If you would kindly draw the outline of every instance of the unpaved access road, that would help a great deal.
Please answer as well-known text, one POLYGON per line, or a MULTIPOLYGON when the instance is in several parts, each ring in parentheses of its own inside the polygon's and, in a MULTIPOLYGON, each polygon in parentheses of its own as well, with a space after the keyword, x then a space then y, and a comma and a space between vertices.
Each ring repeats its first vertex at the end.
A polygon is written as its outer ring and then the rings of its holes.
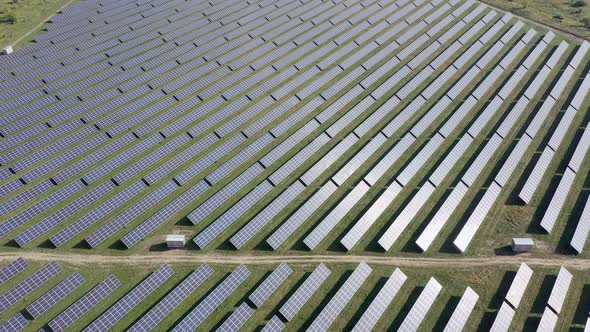
POLYGON ((206 262, 213 264, 277 264, 281 262, 292 264, 345 263, 358 263, 362 261, 371 264, 404 267, 434 268, 438 267, 445 268, 471 268, 497 266, 516 265, 524 262, 530 266, 545 267, 557 267, 562 266, 573 269, 582 270, 590 270, 590 260, 571 257, 555 256, 544 258, 525 256, 460 257, 441 257, 437 258, 370 256, 338 255, 272 255, 265 256, 236 254, 230 255, 208 254, 197 254, 180 251, 174 251, 128 256, 84 254, 24 252, 10 252, 0 253, 0 261, 10 261, 20 257, 30 261, 55 261, 77 265, 99 265, 103 266, 114 265, 158 265, 166 263, 171 264, 198 264, 206 262))

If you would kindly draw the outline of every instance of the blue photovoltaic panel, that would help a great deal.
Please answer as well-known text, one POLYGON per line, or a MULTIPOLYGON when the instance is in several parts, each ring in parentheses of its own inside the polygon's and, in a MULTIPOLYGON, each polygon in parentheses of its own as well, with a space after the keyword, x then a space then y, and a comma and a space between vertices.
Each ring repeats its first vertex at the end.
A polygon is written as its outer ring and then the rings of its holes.
POLYGON ((26 309, 27 311, 32 317, 37 318, 56 304, 62 300, 84 283, 84 278, 77 272, 75 272, 56 286, 29 305, 26 309))
POLYGON ((0 331, 5 332, 15 332, 23 330, 29 324, 27 320, 21 313, 18 313, 1 325, 0 326, 0 331))
POLYGON ((249 297, 249 298, 255 306, 255 307, 259 308, 289 276, 292 272, 291 268, 285 263, 281 263, 257 288, 249 297))
POLYGON ((28 263, 22 258, 18 258, 18 259, 6 265, 0 269, 0 285, 11 279, 13 277, 24 270, 28 267, 28 263))
POLYGON ((332 272, 323 264, 320 264, 287 301, 282 306, 279 311, 288 321, 292 320, 299 311, 307 302, 332 272))
POLYGON ((339 289, 327 305, 322 310, 318 316, 314 320, 308 330, 311 331, 328 331, 335 320, 359 289, 372 271, 371 267, 362 261, 339 289))
POLYGON ((195 290, 213 274, 213 270, 209 265, 205 263, 198 268, 185 279, 171 292, 165 297, 155 306, 129 329, 129 331, 151 331, 181 303, 195 290))
POLYGON ((244 265, 240 265, 202 301, 172 330, 176 332, 192 331, 198 328, 221 304, 225 300, 249 277, 250 272, 244 265))
POLYGON ((168 279, 175 272, 167 265, 163 265, 157 270, 145 279, 137 286, 95 320, 87 327, 83 330, 88 332, 95 331, 105 331, 110 329, 124 317, 131 310, 135 307, 168 279))
POLYGON ((114 275, 111 275, 71 305, 65 310, 49 322, 48 325, 54 332, 61 332, 71 325, 102 301, 114 291, 120 287, 121 283, 114 275))
POLYGON ((0 312, 3 312, 21 299, 41 286, 50 279, 61 271, 60 265, 56 262, 51 262, 40 269, 25 279, 13 288, 0 296, 0 312))
POLYGON ((222 324, 217 331, 221 332, 232 331, 239 331, 243 325, 252 315, 255 311, 244 301, 222 324))

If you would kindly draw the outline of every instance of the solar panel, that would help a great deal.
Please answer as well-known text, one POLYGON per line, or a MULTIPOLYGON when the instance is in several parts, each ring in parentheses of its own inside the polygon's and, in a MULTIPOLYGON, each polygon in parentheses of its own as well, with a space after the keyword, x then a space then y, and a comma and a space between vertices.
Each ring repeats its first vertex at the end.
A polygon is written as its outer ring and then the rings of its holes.
POLYGON ((75 290, 85 282, 84 278, 77 272, 75 272, 32 303, 26 308, 27 312, 36 319, 75 290))
POLYGON ((568 292, 569 287, 573 278, 572 274, 568 270, 563 267, 561 267, 558 275, 552 290, 548 301, 548 305, 558 314, 560 313, 568 292))
POLYGON ((551 232, 556 222, 558 217, 561 213, 564 204, 576 177, 576 173, 572 169, 568 167, 565 171, 554 194, 540 223, 540 225, 543 229, 549 233, 551 232))
POLYGON ((300 182, 295 182, 268 205, 249 222, 229 240, 235 248, 239 249, 247 243, 251 239, 265 226, 272 221, 274 217, 296 198, 305 188, 300 182))
POLYGON ((6 332, 15 332, 20 331, 27 327, 29 323, 27 319, 20 313, 17 313, 7 321, 1 325, 0 326, 0 330, 6 332))
POLYGON ((377 323, 405 282, 407 277, 402 271, 396 268, 392 274, 388 279, 372 302, 355 325, 352 331, 357 332, 373 330, 377 323))
POLYGON ((399 331, 417 331, 423 320, 442 289, 442 286, 433 278, 431 278, 412 307, 399 328, 399 331))
POLYGON ((358 140, 353 134, 349 134, 337 145, 327 153, 313 166, 301 176, 301 180, 308 186, 316 179, 334 163, 358 140))
POLYGON ((245 186, 254 178, 260 174, 265 169, 258 164, 254 164, 247 169, 203 203, 186 217, 195 225, 208 216, 212 212, 245 186))
MULTIPOLYGON (((425 182, 418 192, 388 228, 378 241, 379 245, 386 251, 390 249, 412 220, 417 214, 429 198, 434 192, 436 188, 428 182, 425 182)), ((428 232, 427 234, 435 236, 439 232, 432 233, 428 232)), ((429 224, 433 224, 434 220, 429 224)), ((425 235, 425 232, 421 233, 425 235)))
POLYGON ((338 188, 331 182, 327 182, 286 220, 266 241, 275 251, 308 219, 314 214, 317 210, 338 188))
POLYGON ((506 296, 506 301, 510 303, 513 307, 517 308, 520 302, 528 284, 533 273, 533 270, 524 263, 521 264, 517 273, 506 296))
POLYGON ((148 218, 141 224, 121 238, 121 242, 128 248, 130 248, 138 243, 168 220, 187 206, 193 200, 207 190, 210 186, 201 180, 173 200, 163 208, 148 218))
POLYGON ((226 299, 249 277, 250 272, 244 265, 240 265, 211 292, 189 313, 185 316, 181 322, 174 327, 173 331, 191 331, 197 329, 226 299))
POLYGON ((298 288, 284 304, 279 310, 281 314, 287 321, 291 321, 326 279, 332 273, 324 264, 320 264, 302 284, 298 288))
POLYGON ((28 263, 21 257, 0 268, 0 285, 6 282, 16 275, 23 271, 28 267, 28 263))
POLYGON ((444 332, 459 332, 463 330, 467 321, 473 310, 479 298, 478 294, 469 287, 467 288, 458 304, 448 322, 445 328, 444 332))
POLYGON ((256 289, 252 294, 250 294, 249 298, 255 306, 256 308, 260 308, 264 303, 276 290, 289 276, 293 272, 291 268, 285 263, 281 263, 256 289))
POLYGON ((108 277, 91 290, 71 305, 65 310, 49 322, 48 325, 53 331, 58 332, 64 331, 66 329, 107 297, 114 291, 120 287, 121 283, 113 274, 108 277))
POLYGON ((111 328, 116 324, 134 308, 155 290, 171 277, 174 272, 169 266, 165 264, 145 279, 132 290, 129 292, 106 311, 103 313, 88 326, 83 331, 92 331, 101 330, 105 331, 111 328))
POLYGON ((554 152, 551 148, 547 147, 543 151, 541 155, 530 174, 519 194, 520 199, 527 204, 529 204, 531 200, 547 169, 550 163, 553 158, 554 152))
POLYGON ((308 329, 310 331, 328 331, 330 327, 344 308, 352 298, 368 277, 372 270, 366 263, 361 262, 349 277, 339 289, 335 295, 314 320, 308 329))
POLYGON ((545 331, 549 332, 553 331, 556 325, 558 318, 557 314, 556 314, 548 307, 546 307, 541 318, 537 331, 545 331))
POLYGON ((209 265, 205 263, 195 270, 169 293, 157 304, 153 307, 132 326, 129 329, 129 331, 149 331, 154 330, 163 319, 167 317, 177 307, 212 275, 214 271, 209 265))
POLYGON ((340 241, 348 250, 351 250, 358 242, 361 238, 376 221, 400 192, 403 188, 396 182, 392 182, 387 188, 369 208, 366 212, 350 230, 346 234, 340 241))
POLYGON ((364 182, 359 182, 352 191, 347 194, 343 200, 334 208, 330 212, 308 235, 303 241, 309 249, 314 250, 317 246, 344 217, 360 199, 360 198, 366 194, 370 187, 364 182))
POLYGON ((262 332, 279 332, 283 330, 285 326, 285 325, 278 316, 273 316, 267 323, 261 331, 262 332))
POLYGON ((238 331, 243 325, 252 315, 255 311, 245 302, 243 302, 223 323, 216 331, 238 331))
POLYGON ((490 330, 492 332, 508 332, 513 318, 515 314, 515 310, 511 308, 509 304, 504 301, 500 308, 492 326, 490 330))
POLYGON ((340 187, 366 160, 375 153, 377 149, 383 145, 387 139, 382 133, 378 133, 375 137, 348 161, 332 178, 340 187))
POLYGON ((577 253, 581 253, 583 250, 587 239, 590 232, 590 196, 586 202, 580 219, 576 228, 570 244, 574 249, 577 253))
POLYGON ((61 271, 60 265, 57 262, 53 261, 52 262, 44 266, 23 280, 14 287, 0 296, 0 312, 3 312, 15 304, 20 300, 38 288, 61 271))

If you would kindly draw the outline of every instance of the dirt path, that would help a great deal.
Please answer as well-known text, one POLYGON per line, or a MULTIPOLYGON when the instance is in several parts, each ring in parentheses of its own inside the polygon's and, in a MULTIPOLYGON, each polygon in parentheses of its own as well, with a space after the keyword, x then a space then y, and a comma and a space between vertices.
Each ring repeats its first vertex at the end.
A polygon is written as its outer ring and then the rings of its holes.
POLYGON ((164 263, 177 264, 198 264, 206 262, 216 264, 276 264, 282 262, 293 264, 344 263, 357 263, 364 261, 370 264, 406 267, 447 267, 472 268, 488 266, 497 266, 516 265, 524 262, 531 266, 546 267, 557 267, 562 266, 573 269, 582 270, 590 270, 590 260, 564 257, 556 257, 544 258, 520 256, 464 257, 427 258, 334 255, 299 256, 291 255, 262 256, 244 255, 192 254, 180 252, 167 252, 155 254, 120 256, 40 253, 32 252, 16 252, 12 253, 0 253, 0 261, 9 261, 22 257, 30 261, 56 261, 78 265, 159 265, 164 263))

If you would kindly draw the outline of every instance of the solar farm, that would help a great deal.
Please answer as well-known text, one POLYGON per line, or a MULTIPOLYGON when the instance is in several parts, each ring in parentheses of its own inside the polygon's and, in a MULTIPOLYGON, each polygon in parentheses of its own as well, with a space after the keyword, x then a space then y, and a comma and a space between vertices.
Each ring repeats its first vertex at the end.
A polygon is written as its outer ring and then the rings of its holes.
POLYGON ((0 331, 299 331, 590 331, 590 43, 473 0, 132 0, 78 0, 60 9, 26 45, 0 57, 0 331), (510 240, 525 238, 535 244, 529 252, 516 254, 510 240), (168 249, 165 239, 168 234, 185 236, 182 249, 168 249))

